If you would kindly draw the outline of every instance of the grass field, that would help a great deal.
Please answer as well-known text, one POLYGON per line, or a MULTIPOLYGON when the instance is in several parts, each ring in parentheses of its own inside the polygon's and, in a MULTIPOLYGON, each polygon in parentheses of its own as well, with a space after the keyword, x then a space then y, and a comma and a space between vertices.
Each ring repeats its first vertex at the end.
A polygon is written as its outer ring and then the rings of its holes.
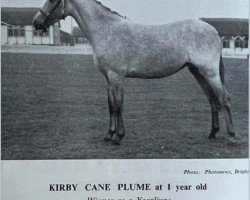
POLYGON ((232 113, 236 130, 239 135, 238 144, 229 143, 223 118, 221 118, 221 129, 216 140, 209 140, 208 137, 211 127, 210 107, 205 96, 196 81, 187 69, 167 78, 155 80, 127 79, 125 90, 125 111, 124 115, 126 131, 126 135, 120 146, 113 146, 102 141, 108 129, 108 120, 109 120, 105 78, 94 68, 92 56, 74 55, 43 55, 2 53, 2 159, 70 159, 129 158, 161 158, 165 159, 194 158, 243 158, 248 157, 248 60, 236 59, 225 59, 227 88, 232 100, 232 113))

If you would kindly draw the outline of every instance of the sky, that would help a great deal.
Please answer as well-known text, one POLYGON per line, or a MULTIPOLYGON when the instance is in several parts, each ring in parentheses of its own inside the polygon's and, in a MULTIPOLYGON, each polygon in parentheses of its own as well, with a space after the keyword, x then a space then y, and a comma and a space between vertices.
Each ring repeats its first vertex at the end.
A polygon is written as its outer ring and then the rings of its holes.
MULTIPOLYGON (((118 12, 122 15, 128 17, 132 21, 143 24, 163 24, 171 22, 185 19, 207 17, 239 18, 249 18, 249 0, 100 0, 104 5, 109 7, 113 10, 118 12)), ((42 7, 45 1, 46 0, 1 0, 1 7, 42 7)), ((72 20, 68 17, 65 21, 61 21, 62 28, 64 31, 71 32, 71 26, 72 20)), ((77 26, 75 22, 73 22, 73 26, 77 26)))

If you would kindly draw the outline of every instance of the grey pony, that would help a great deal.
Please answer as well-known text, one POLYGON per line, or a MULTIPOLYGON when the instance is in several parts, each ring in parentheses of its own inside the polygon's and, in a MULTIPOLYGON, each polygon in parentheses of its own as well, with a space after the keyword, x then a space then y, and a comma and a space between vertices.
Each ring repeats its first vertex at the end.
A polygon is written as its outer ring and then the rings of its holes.
POLYGON ((187 20, 164 25, 154 26, 142 25, 132 22, 124 17, 104 6, 99 2, 95 0, 47 0, 44 6, 37 14, 34 19, 34 26, 38 29, 46 29, 50 25, 68 16, 72 16, 76 21, 81 29, 85 34, 93 49, 94 62, 99 71, 105 76, 108 84, 108 98, 110 118, 109 130, 104 139, 118 145, 125 134, 123 115, 124 77, 132 78, 153 79, 167 77, 187 67, 197 80, 207 97, 211 106, 212 120, 212 129, 208 138, 215 138, 216 134, 219 130, 219 111, 223 111, 226 121, 227 131, 231 139, 234 137, 235 133, 230 110, 230 99, 224 85, 224 68, 221 56, 221 41, 215 28, 204 22, 199 20, 187 20))

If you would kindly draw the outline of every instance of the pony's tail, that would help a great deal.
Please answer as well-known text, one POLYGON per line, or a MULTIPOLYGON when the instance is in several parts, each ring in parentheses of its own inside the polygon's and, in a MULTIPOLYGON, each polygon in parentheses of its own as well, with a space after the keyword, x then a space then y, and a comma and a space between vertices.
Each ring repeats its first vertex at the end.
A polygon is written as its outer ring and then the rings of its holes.
POLYGON ((219 68, 220 76, 223 86, 225 83, 225 69, 224 64, 222 59, 222 55, 220 58, 219 68))

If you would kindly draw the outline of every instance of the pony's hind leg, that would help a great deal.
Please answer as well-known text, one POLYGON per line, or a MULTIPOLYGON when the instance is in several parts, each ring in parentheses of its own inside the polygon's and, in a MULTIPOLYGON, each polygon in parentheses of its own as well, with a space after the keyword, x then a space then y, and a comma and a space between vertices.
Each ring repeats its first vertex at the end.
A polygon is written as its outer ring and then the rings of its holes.
POLYGON ((216 134, 219 130, 219 111, 220 107, 218 99, 214 93, 211 88, 202 75, 201 75, 196 67, 190 64, 188 64, 189 71, 192 73, 200 85, 202 89, 206 95, 211 107, 212 124, 212 128, 210 133, 209 136, 210 139, 215 138, 216 134))
POLYGON ((104 137, 104 141, 111 141, 113 136, 116 132, 116 119, 115 108, 115 104, 114 89, 113 88, 109 83, 108 88, 108 97, 109 113, 110 117, 109 128, 107 135, 104 137))
POLYGON ((218 67, 210 68, 200 67, 202 68, 198 68, 199 73, 201 74, 216 96, 219 102, 221 110, 223 111, 226 120, 227 130, 228 134, 233 137, 235 136, 235 130, 233 125, 231 113, 230 108, 230 98, 222 82, 220 75, 220 71, 218 67))

